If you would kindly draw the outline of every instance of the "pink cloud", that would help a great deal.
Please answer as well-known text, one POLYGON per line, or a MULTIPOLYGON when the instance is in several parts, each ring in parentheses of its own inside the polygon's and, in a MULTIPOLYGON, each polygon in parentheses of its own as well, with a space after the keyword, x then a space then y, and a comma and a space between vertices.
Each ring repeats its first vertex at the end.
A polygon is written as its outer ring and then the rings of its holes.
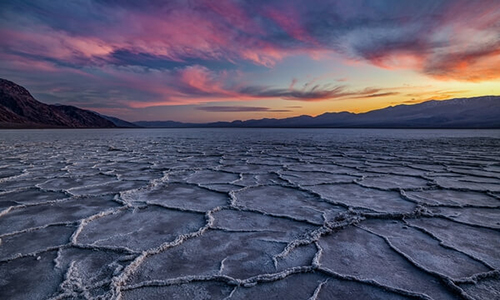
MULTIPOLYGON (((10 49, 29 54, 76 64, 95 65, 103 64, 116 51, 124 50, 138 54, 145 53, 174 61, 181 62, 191 58, 220 61, 231 61, 246 60, 256 64, 271 67, 285 57, 297 54, 306 54, 318 59, 325 49, 299 46, 291 48, 283 46, 269 38, 268 28, 263 28, 261 15, 251 15, 235 2, 225 1, 205 1, 192 5, 178 5, 173 9, 166 11, 105 10, 101 13, 110 14, 113 21, 104 25, 97 23, 86 24, 87 31, 71 33, 35 22, 31 26, 6 29, 2 29, 1 33, 10 49)), ((274 9, 264 9, 273 20, 298 43, 316 44, 315 39, 307 31, 299 21, 300 13, 291 9, 281 12, 274 9)))
POLYGON ((211 59, 221 59, 224 55, 224 48, 228 47, 229 38, 223 31, 210 21, 197 12, 188 10, 184 10, 164 16, 160 16, 134 13, 127 16, 125 21, 129 24, 129 28, 125 28, 126 32, 120 32, 119 38, 116 42, 120 48, 124 48, 139 53, 149 53, 155 55, 159 55, 174 60, 182 61, 183 58, 191 57, 211 59))
POLYGON ((282 28, 288 34, 297 40, 304 42, 311 45, 318 45, 317 41, 307 30, 300 21, 300 13, 295 10, 292 6, 285 5, 278 8, 269 8, 265 9, 265 14, 282 28))
POLYGON ((81 37, 74 37, 62 31, 55 31, 47 27, 39 27, 34 30, 24 30, 0 29, 0 35, 5 39, 5 45, 10 48, 26 54, 37 55, 42 55, 45 57, 67 61, 71 61, 77 58, 84 58, 89 59, 106 56, 113 52, 114 48, 113 46, 97 38, 81 37))
POLYGON ((470 81, 475 82, 500 79, 500 72, 496 66, 500 65, 500 43, 498 39, 498 29, 500 25, 500 2, 490 1, 473 2, 469 1, 449 1, 444 7, 440 13, 433 16, 432 20, 427 24, 422 21, 417 24, 421 27, 419 31, 409 37, 397 37, 394 41, 390 39, 383 45, 378 40, 374 45, 366 46, 366 52, 362 52, 361 56, 372 64, 385 69, 411 69, 440 80, 470 81))
POLYGON ((245 10, 238 6, 235 2, 227 0, 220 0, 216 1, 206 0, 202 0, 202 3, 227 22, 231 26, 233 26, 239 30, 246 32, 250 34, 261 35, 265 35, 265 29, 260 26, 245 10))
POLYGON ((210 95, 214 95, 215 97, 226 96, 228 97, 235 96, 235 94, 224 88, 226 73, 224 72, 220 72, 217 74, 202 66, 194 65, 196 66, 190 66, 181 71, 179 75, 180 82, 191 92, 188 94, 195 93, 200 93, 210 95))

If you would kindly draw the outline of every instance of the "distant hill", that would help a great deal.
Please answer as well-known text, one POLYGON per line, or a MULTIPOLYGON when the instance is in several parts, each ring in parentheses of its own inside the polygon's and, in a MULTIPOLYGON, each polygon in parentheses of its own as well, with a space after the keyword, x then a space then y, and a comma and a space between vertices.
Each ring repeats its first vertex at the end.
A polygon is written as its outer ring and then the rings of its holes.
POLYGON ((96 113, 97 114, 107 120, 112 122, 116 127, 125 128, 137 128, 142 127, 138 125, 118 118, 96 113))
POLYGON ((42 103, 36 100, 25 88, 5 79, 0 79, 0 128, 110 128, 117 127, 114 123, 91 111, 81 109, 73 106, 61 105, 50 105, 42 103))
POLYGON ((136 121, 138 122, 134 122, 134 124, 140 127, 161 128, 178 128, 195 127, 202 126, 205 124, 190 123, 186 123, 171 121, 136 121))
POLYGON ((266 127, 293 128, 297 127, 312 128, 500 128, 500 96, 483 96, 471 98, 461 98, 437 101, 433 100, 417 104, 409 105, 404 104, 358 114, 346 112, 332 113, 327 113, 314 117, 304 115, 296 117, 281 119, 263 119, 243 121, 221 122, 199 124, 172 122, 174 121, 138 122, 134 123, 144 127, 167 127, 171 128, 194 127, 228 127, 251 128, 266 127))

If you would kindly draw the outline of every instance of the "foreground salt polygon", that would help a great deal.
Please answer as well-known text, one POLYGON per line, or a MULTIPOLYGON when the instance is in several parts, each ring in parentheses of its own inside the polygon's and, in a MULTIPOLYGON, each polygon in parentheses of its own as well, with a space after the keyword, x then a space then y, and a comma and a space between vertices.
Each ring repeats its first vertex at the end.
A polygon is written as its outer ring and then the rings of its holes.
POLYGON ((407 299, 492 299, 500 297, 500 137, 498 131, 432 133, 430 138, 427 131, 414 131, 413 135, 396 131, 330 130, 186 130, 3 131, 0 135, 0 298, 11 299, 407 299))

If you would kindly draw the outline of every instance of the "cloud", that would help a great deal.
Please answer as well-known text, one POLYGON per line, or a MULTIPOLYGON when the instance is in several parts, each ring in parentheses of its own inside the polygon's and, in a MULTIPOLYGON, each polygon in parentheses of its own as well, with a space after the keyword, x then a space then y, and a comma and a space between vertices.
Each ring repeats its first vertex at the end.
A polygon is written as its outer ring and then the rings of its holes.
POLYGON ((448 99, 460 96, 462 94, 470 92, 471 91, 465 90, 425 90, 415 92, 408 93, 401 96, 405 97, 411 97, 411 100, 407 100, 410 101, 417 102, 421 102, 431 100, 441 100, 448 99))
POLYGON ((282 109, 271 109, 267 107, 260 107, 240 106, 200 106, 202 107, 198 107, 195 109, 210 112, 290 112, 290 110, 282 109))
POLYGON ((424 67, 423 72, 428 75, 444 80, 449 80, 451 79, 465 81, 476 81, 492 80, 500 78, 500 69, 495 66, 500 66, 500 40, 495 45, 491 45, 443 54, 428 61, 424 67))
MULTIPOLYGON (((319 79, 312 80, 301 88, 294 78, 288 86, 277 86, 272 83, 257 84, 248 79, 255 68, 272 69, 288 58, 300 55, 318 59, 318 53, 334 53, 343 57, 345 61, 363 61, 384 69, 409 69, 435 79, 479 82, 498 80, 500 76, 500 40, 500 1, 445 0, 441 1, 349 0, 334 1, 318 0, 312 6, 309 0, 201 1, 133 1, 99 0, 51 1, 20 0, 0 2, 0 75, 33 86, 36 92, 49 102, 64 99, 69 103, 81 103, 85 107, 130 108, 211 102, 230 99, 236 101, 267 99, 281 99, 307 102, 353 98, 361 99, 396 96, 397 92, 378 88, 354 89, 347 85, 344 77, 329 85, 321 84, 319 79)), ((349 84, 357 79, 349 77, 349 84)))
POLYGON ((376 98, 380 97, 393 96, 401 94, 398 92, 381 92, 383 93, 379 93, 364 95, 362 95, 362 98, 376 98))
POLYGON ((318 85, 311 86, 307 84, 305 88, 300 90, 294 89, 273 88, 262 86, 251 86, 243 88, 239 90, 239 94, 259 98, 278 98, 287 100, 306 101, 318 101, 348 98, 367 98, 387 96, 397 94, 396 92, 378 93, 382 89, 374 88, 368 88, 360 90, 349 90, 347 86, 343 85, 332 86, 328 85, 318 85))
POLYGON ((312 102, 348 98, 369 98, 396 95, 398 92, 385 92, 378 88, 367 88, 359 90, 353 90, 345 85, 328 85, 312 84, 316 80, 306 83, 302 89, 298 89, 294 87, 293 80, 291 86, 287 88, 283 88, 261 85, 248 85, 238 79, 238 72, 218 71, 212 71, 205 67, 197 65, 193 65, 182 69, 178 69, 173 72, 163 73, 163 78, 165 79, 164 88, 170 95, 169 100, 163 102, 153 103, 144 103, 143 105, 155 106, 156 105, 167 105, 182 102, 182 98, 193 98, 195 103, 208 102, 213 102, 223 100, 238 100, 279 99, 312 102))
POLYGON ((186 95, 196 95, 200 97, 217 100, 224 99, 238 99, 242 100, 263 99, 279 99, 311 102, 347 98, 370 98, 396 95, 398 92, 384 92, 377 88, 367 88, 360 90, 351 90, 347 85, 332 85, 328 84, 322 85, 316 83, 316 77, 311 81, 306 83, 302 89, 295 88, 297 80, 293 79, 291 85, 287 88, 280 88, 262 85, 247 85, 239 81, 233 81, 238 75, 233 72, 227 72, 223 71, 217 72, 212 71, 205 67, 196 65, 179 70, 171 77, 176 78, 171 85, 171 89, 176 89, 186 95))
POLYGON ((383 68, 409 68, 436 78, 479 81, 496 78, 498 74, 489 63, 500 50, 497 29, 500 23, 500 3, 496 1, 441 1, 405 2, 359 0, 355 1, 317 1, 313 7, 305 1, 225 1, 173 1, 165 2, 149 1, 140 7, 130 2, 104 1, 76 1, 63 5, 59 2, 19 1, 3 4, 2 26, 3 48, 19 55, 34 55, 42 59, 52 59, 79 65, 99 65, 115 59, 114 53, 142 54, 145 62, 155 57, 172 62, 184 62, 194 59, 210 61, 227 61, 235 63, 244 60, 270 67, 290 55, 305 54, 313 57, 320 52, 341 52, 349 59, 361 59, 383 68), (466 71, 471 71, 475 75, 467 76, 466 71))
POLYGON ((264 8, 265 16, 269 17, 272 21, 290 37, 298 41, 311 45, 317 45, 318 43, 316 39, 308 32, 304 25, 301 21, 301 17, 300 13, 296 7, 288 5, 285 1, 280 6, 275 8, 271 7, 264 8))
MULTIPOLYGON (((441 80, 478 81, 494 80, 500 77, 500 71, 494 66, 499 64, 500 42, 498 31, 500 24, 500 1, 434 1, 433 3, 425 1, 412 9, 412 4, 398 5, 376 16, 372 16, 351 30, 344 31, 341 35, 346 41, 335 47, 351 57, 365 60, 379 67, 390 69, 411 69, 421 73, 441 80)), ((359 16, 353 15, 354 20, 359 16)))

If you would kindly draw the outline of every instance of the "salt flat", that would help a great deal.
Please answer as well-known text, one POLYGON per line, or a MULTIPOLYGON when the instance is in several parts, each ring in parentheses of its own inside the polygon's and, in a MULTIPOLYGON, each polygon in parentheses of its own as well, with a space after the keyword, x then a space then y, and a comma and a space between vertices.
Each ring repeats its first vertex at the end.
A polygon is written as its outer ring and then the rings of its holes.
POLYGON ((117 129, 111 130, 0 130, 0 299, 486 299, 500 299, 500 130, 394 130, 332 129, 117 129))

